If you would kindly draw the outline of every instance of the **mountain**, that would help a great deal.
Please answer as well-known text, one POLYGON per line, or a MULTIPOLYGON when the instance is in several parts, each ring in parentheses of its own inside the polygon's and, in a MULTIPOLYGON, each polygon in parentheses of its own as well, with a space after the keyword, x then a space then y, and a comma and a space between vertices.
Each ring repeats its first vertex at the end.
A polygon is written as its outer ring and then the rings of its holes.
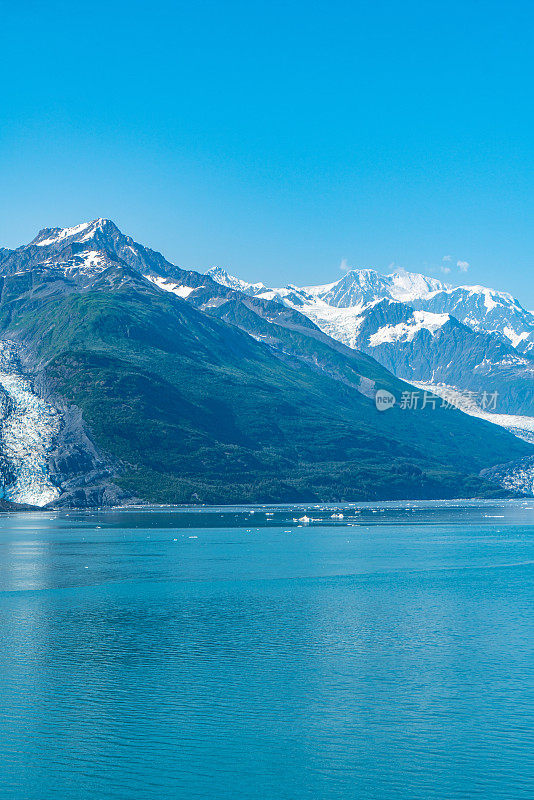
POLYGON ((397 271, 389 275, 384 276, 372 269, 351 270, 341 279, 335 283, 322 286, 304 287, 304 291, 311 296, 332 306, 343 308, 366 305, 371 302, 388 297, 392 299, 408 301, 416 297, 425 297, 436 291, 446 290, 446 286, 438 281, 418 274, 397 271))
MULTIPOLYGON (((256 290, 254 284, 245 284, 247 293, 266 299, 275 300, 306 315, 331 337, 372 356, 399 377, 409 381, 424 381, 434 384, 440 383, 470 392, 498 394, 499 410, 504 413, 534 415, 534 316, 509 294, 478 286, 455 288, 423 275, 401 271, 386 276, 369 269, 350 271, 338 281, 329 285, 297 287, 292 285, 280 289, 256 290)), ((217 273, 216 278, 229 287, 235 278, 217 273)))
POLYGON ((534 315, 523 308, 513 296, 505 292, 500 292, 480 286, 462 286, 434 293, 426 298, 414 298, 412 303, 413 307, 436 313, 448 313, 474 330, 500 335, 521 352, 527 353, 534 349, 534 315))
POLYGON ((238 278, 232 277, 225 269, 218 267, 213 267, 206 272, 213 280, 222 285, 237 291, 239 291, 252 296, 266 291, 268 289, 262 283, 250 284, 238 278))
POLYGON ((138 272, 147 272, 157 275, 166 275, 175 268, 161 254, 137 243, 129 236, 125 236, 111 220, 99 219, 68 228, 43 228, 30 243, 14 250, 0 249, 0 273, 5 276, 27 271, 36 267, 56 270, 77 280, 85 274, 94 277, 114 263, 125 265, 138 272))
POLYGON ((399 377, 411 381, 426 381, 433 384, 443 384, 480 395, 497 393, 497 405, 500 412, 529 415, 534 413, 534 361, 515 350, 507 339, 498 335, 474 330, 450 314, 418 310, 406 304, 384 299, 371 305, 361 313, 352 335, 351 345, 371 354, 382 364, 399 377))
POLYGON ((254 502, 309 500, 326 501, 418 497, 495 496, 502 492, 497 482, 480 477, 480 471, 531 456, 532 448, 506 431, 435 402, 424 409, 403 408, 399 402, 385 413, 377 410, 374 399, 378 388, 399 398, 413 390, 369 356, 333 339, 297 307, 268 297, 262 286, 250 291, 220 284, 210 275, 182 269, 124 235, 111 221, 101 219, 66 229, 44 228, 28 246, 0 251, 0 399, 0 473, 5 501, 57 506, 77 506, 133 502, 254 502))
POLYGON ((326 286, 304 287, 302 291, 315 299, 335 308, 364 307, 377 300, 389 299, 403 302, 418 310, 441 314, 449 314, 476 331, 501 334, 515 347, 521 346, 522 351, 529 349, 534 333, 534 315, 523 308, 519 302, 509 294, 480 286, 466 286, 454 287, 420 274, 400 271, 384 276, 372 269, 350 270, 344 277, 335 283, 326 286))

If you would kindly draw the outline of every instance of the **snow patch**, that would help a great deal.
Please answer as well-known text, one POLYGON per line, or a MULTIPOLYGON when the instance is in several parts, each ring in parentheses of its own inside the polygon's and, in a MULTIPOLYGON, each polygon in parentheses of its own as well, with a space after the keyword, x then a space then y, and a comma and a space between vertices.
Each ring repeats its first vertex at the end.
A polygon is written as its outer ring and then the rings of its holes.
POLYGON ((92 250, 81 254, 77 257, 65 263, 64 272, 66 276, 70 273, 81 274, 92 274, 98 271, 102 271, 110 266, 109 258, 100 251, 92 250), (82 263, 78 260, 82 258, 82 263))
POLYGON ((528 338, 529 334, 528 332, 524 331, 518 334, 514 330, 514 329, 508 326, 504 326, 502 331, 505 336, 511 341, 513 347, 516 348, 524 339, 528 338))
POLYGON ((61 229, 53 229, 58 232, 56 234, 34 244, 41 247, 51 245, 77 235, 87 229, 92 223, 86 222, 73 227, 61 229))
POLYGON ((190 287, 174 283, 168 279, 157 276, 145 275, 144 277, 165 291, 170 292, 184 299, 188 297, 194 289, 200 287, 190 287))
POLYGON ((385 343, 392 343, 398 341, 413 341, 416 334, 423 330, 428 330, 433 336, 449 319, 449 314, 437 314, 429 312, 419 311, 415 311, 410 319, 406 322, 385 326, 370 336, 369 343, 373 348, 385 343))
POLYGON ((403 270, 392 273, 386 277, 391 280, 392 285, 390 291, 390 295, 393 299, 405 302, 409 302, 415 299, 424 299, 434 292, 446 290, 450 287, 437 280, 418 273, 411 273, 403 270))

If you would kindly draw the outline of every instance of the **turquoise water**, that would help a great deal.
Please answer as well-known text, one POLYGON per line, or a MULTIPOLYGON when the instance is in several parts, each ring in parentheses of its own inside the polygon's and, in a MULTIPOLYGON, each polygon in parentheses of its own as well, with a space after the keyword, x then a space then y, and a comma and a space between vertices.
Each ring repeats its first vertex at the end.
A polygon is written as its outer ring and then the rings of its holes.
POLYGON ((81 800, 86 798, 252 800, 362 798, 531 800, 534 795, 534 688, 533 627, 534 501, 521 502, 381 504, 342 509, 344 520, 331 520, 334 508, 307 507, 310 524, 297 523, 305 508, 166 510, 0 516, 0 796, 12 800, 81 800))

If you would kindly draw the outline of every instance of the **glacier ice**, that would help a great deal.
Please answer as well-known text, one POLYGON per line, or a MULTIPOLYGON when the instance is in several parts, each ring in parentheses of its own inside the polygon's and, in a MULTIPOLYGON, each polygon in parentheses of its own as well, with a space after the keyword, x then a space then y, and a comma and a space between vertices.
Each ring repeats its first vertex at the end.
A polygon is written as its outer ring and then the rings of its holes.
POLYGON ((61 415, 54 407, 35 392, 29 379, 24 375, 20 365, 20 347, 13 342, 3 341, 0 345, 0 388, 4 395, 4 413, 0 423, 0 437, 1 449, 9 467, 9 476, 0 490, 4 499, 19 503, 24 503, 41 507, 59 497, 60 491, 52 482, 48 470, 48 456, 61 426, 61 415))

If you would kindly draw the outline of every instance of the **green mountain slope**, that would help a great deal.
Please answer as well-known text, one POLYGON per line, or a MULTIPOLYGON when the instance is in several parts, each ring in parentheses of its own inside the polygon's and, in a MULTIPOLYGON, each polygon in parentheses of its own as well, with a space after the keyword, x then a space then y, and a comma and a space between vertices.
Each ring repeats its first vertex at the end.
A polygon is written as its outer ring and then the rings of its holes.
POLYGON ((291 347, 258 341, 234 325, 209 316, 178 297, 160 290, 125 265, 118 262, 83 286, 50 270, 38 268, 2 279, 0 302, 0 335, 23 343, 33 367, 54 394, 80 407, 96 446, 117 460, 116 482, 136 496, 154 502, 233 502, 479 496, 499 493, 499 488, 477 477, 481 469, 530 454, 529 446, 493 426, 448 409, 378 412, 364 389, 369 379, 399 395, 406 386, 371 359, 316 337, 280 325, 281 337, 298 337, 291 347))

